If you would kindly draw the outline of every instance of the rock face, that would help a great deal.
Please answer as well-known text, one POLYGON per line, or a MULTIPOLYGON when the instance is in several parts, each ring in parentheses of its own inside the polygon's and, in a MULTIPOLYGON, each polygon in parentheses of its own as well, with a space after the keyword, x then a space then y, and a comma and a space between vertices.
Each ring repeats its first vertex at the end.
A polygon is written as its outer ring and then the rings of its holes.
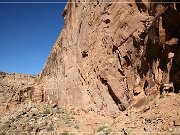
POLYGON ((36 76, 21 74, 14 73, 12 74, 1 72, 0 73, 0 111, 0 116, 4 111, 8 111, 5 109, 9 109, 12 105, 13 107, 21 103, 28 101, 41 101, 42 99, 43 93, 41 90, 41 86, 38 84, 37 86, 36 80, 36 76))
POLYGON ((62 15, 64 15, 65 25, 53 48, 51 53, 41 73, 37 77, 28 75, 18 74, 9 74, 0 72, 0 134, 20 134, 18 133, 41 134, 45 133, 54 134, 66 134, 70 133, 83 134, 111 134, 158 133, 156 134, 167 133, 178 134, 180 123, 180 107, 180 94, 168 93, 173 92, 178 93, 180 88, 180 52, 179 43, 180 39, 179 14, 172 6, 164 7, 155 1, 137 0, 125 0, 123 3, 118 0, 101 0, 97 1, 89 0, 69 0, 62 15), (14 105, 20 105, 16 108, 10 107, 14 105), (43 100, 51 104, 42 102, 43 100), (11 109, 9 112, 5 109, 11 109), (1 116, 4 112, 5 116, 1 116))
MULTIPOLYGON (((153 1, 139 0, 127 0, 123 3, 116 0, 105 0, 95 1, 89 0, 83 1, 69 0, 62 14, 64 17, 65 25, 53 48, 45 65, 41 73, 35 78, 30 76, 29 81, 25 87, 19 87, 20 90, 15 92, 9 102, 15 101, 24 102, 26 99, 36 101, 45 101, 56 104, 60 107, 73 108, 77 108, 87 112, 92 111, 102 113, 107 113, 114 114, 120 111, 124 111, 131 106, 135 107, 140 106, 147 100, 148 96, 156 96, 163 93, 163 88, 167 91, 173 91, 172 81, 176 85, 175 88, 179 90, 180 84, 179 73, 180 55, 178 46, 179 28, 178 22, 168 20, 178 20, 180 14, 171 6, 165 8, 160 4, 153 1), (172 33, 171 26, 176 26, 177 30, 175 36, 172 33), (176 39, 170 40, 172 38, 176 39)), ((27 83, 27 77, 25 79, 27 83)))
POLYGON ((38 75, 38 81, 44 85, 44 100, 50 103, 56 103, 60 106, 71 107, 77 107, 84 110, 89 111, 101 112, 105 111, 112 113, 125 110, 133 101, 135 99, 142 100, 148 95, 156 95, 159 93, 158 88, 163 79, 166 74, 165 81, 167 78, 167 72, 164 76, 165 69, 158 67, 161 59, 161 55, 163 51, 163 47, 159 40, 165 37, 162 32, 159 37, 159 26, 161 26, 159 18, 159 14, 162 10, 162 7, 152 2, 147 5, 144 4, 145 0, 141 1, 127 0, 126 2, 122 3, 117 0, 106 0, 94 1, 88 0, 72 1, 70 0, 66 6, 63 13, 65 24, 63 29, 55 44, 42 72, 38 75))

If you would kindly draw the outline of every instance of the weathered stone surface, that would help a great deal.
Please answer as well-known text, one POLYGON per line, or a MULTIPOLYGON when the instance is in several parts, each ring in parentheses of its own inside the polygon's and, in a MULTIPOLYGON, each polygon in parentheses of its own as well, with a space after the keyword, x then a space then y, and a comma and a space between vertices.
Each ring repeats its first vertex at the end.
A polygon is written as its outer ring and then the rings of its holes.
POLYGON ((10 107, 15 107, 23 103, 31 101, 41 102, 43 98, 43 87, 36 81, 36 77, 37 76, 14 73, 9 74, 9 73, 0 72, 0 115, 2 115, 8 110, 12 108, 10 107))
MULTIPOLYGON (((11 88, 11 95, 8 102, 21 103, 29 100, 34 101, 45 101, 69 108, 77 108, 85 111, 106 112, 114 114, 119 111, 123 111, 128 108, 131 104, 143 102, 147 96, 162 94, 161 89, 162 84, 168 84, 173 80, 178 90, 178 79, 174 79, 178 74, 173 77, 171 76, 176 73, 170 68, 175 69, 178 60, 176 60, 178 56, 175 48, 168 44, 172 41, 166 41, 167 34, 164 31, 164 18, 168 18, 167 11, 164 12, 163 6, 159 4, 151 2, 130 0, 122 3, 116 0, 110 1, 103 0, 96 2, 88 1, 69 1, 66 6, 63 13, 65 24, 63 29, 55 44, 41 73, 36 78, 16 74, 15 80, 13 76, 1 73, 2 79, 0 87, 0 92, 6 85, 4 82, 8 83, 7 89, 11 88), (163 18, 160 18, 160 12, 163 12, 163 18), (21 79, 17 79, 19 76, 21 79)), ((177 44, 178 39, 174 37, 173 44, 177 44)), ((175 17, 179 16, 176 13, 175 17)), ((167 24, 168 28, 171 25, 167 24)))
MULTIPOLYGON (((164 19, 160 18, 160 14, 164 12, 163 6, 152 1, 149 3, 145 3, 148 1, 137 1, 131 0, 122 3, 117 0, 108 1, 104 0, 98 1, 99 2, 89 0, 85 1, 72 1, 74 0, 68 2, 63 13, 65 24, 63 29, 55 44, 42 72, 38 75, 37 80, 43 87, 43 100, 47 101, 50 103, 55 103, 60 106, 64 106, 68 108, 75 107, 88 111, 103 112, 104 109, 106 112, 115 113, 119 111, 118 108, 122 111, 128 107, 138 94, 136 87, 140 90, 142 94, 155 96, 161 93, 159 90, 161 83, 169 83, 172 78, 170 72, 173 57, 168 64, 168 55, 172 53, 170 49, 166 47, 163 49, 167 34, 163 33, 164 29, 162 25, 164 19)), ((166 16, 166 12, 162 15, 166 16)))
POLYGON ((83 3, 82 1, 78 2, 69 2, 66 6, 64 13, 65 25, 53 48, 44 68, 38 77, 39 81, 44 85, 44 99, 50 103, 56 103, 60 106, 64 106, 68 107, 71 106, 80 108, 87 111, 93 110, 99 112, 105 110, 108 112, 118 112, 118 105, 123 104, 126 108, 129 106, 130 100, 133 94, 133 90, 136 80, 140 76, 138 72, 139 68, 143 68, 141 59, 144 48, 141 35, 145 32, 153 17, 150 17, 147 12, 140 12, 133 0, 128 3, 124 3, 114 0, 113 2, 101 0, 101 1, 92 3, 89 1, 83 3))
MULTIPOLYGON (((178 46, 180 37, 172 37, 175 39, 170 40, 166 30, 172 25, 163 26, 164 21, 164 16, 168 19, 177 18, 177 15, 167 15, 172 11, 164 12, 163 6, 154 1, 140 0, 127 0, 123 3, 116 0, 101 0, 99 1, 89 0, 83 1, 69 0, 62 15, 64 16, 65 24, 63 29, 54 46, 42 71, 37 77, 15 74, 15 78, 22 77, 14 80, 13 74, 0 73, 0 89, 1 103, 7 104, 7 108, 14 104, 30 102, 26 105, 19 104, 19 109, 10 111, 11 113, 6 115, 1 119, 0 126, 2 133, 18 134, 19 131, 24 131, 29 133, 40 134, 44 132, 53 133, 62 133, 67 134, 69 130, 78 134, 82 133, 109 134, 112 130, 116 133, 130 134, 139 133, 160 133, 169 132, 174 133, 179 132, 179 116, 180 94, 168 93, 169 92, 179 93, 180 83, 179 59, 180 53, 178 46), (40 101, 40 104, 32 104, 32 102, 40 101), (161 12, 163 12, 163 16, 159 17, 161 12), (48 105, 41 101, 49 102, 48 105), (168 92, 163 95, 163 91, 168 92), (174 91, 172 83, 175 87, 174 91)), ((177 34, 179 34, 180 27, 177 27, 177 34)))
POLYGON ((63 13, 65 24, 63 29, 55 44, 42 72, 38 75, 38 80, 43 86, 44 96, 44 100, 50 103, 55 103, 60 106, 75 107, 88 111, 102 112, 104 109, 107 112, 114 113, 119 111, 118 106, 121 111, 125 110, 120 107, 127 109, 136 95, 137 91, 136 87, 141 90, 141 92, 147 95, 156 95, 160 94, 159 88, 162 82, 168 84, 172 78, 171 70, 173 58, 173 56, 169 62, 168 55, 176 52, 174 52, 168 47, 163 48, 165 37, 168 34, 163 33, 163 26, 162 26, 164 19, 160 19, 160 15, 162 12, 164 17, 167 14, 162 5, 151 2, 148 4, 144 1, 137 1, 131 0, 122 3, 116 0, 110 1, 102 0, 97 2, 87 1, 86 2, 82 1, 69 1, 67 4, 63 13))

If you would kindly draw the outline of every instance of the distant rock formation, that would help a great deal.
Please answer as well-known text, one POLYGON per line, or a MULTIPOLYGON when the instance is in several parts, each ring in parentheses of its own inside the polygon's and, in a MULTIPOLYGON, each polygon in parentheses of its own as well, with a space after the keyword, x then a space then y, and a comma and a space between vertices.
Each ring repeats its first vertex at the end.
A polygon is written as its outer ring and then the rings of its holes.
POLYGON ((7 108, 8 110, 11 106, 14 107, 21 103, 31 101, 42 101, 43 92, 41 86, 41 85, 36 83, 36 76, 21 74, 13 73, 11 74, 3 72, 0 72, 0 111, 1 109, 0 113, 6 111, 7 108))

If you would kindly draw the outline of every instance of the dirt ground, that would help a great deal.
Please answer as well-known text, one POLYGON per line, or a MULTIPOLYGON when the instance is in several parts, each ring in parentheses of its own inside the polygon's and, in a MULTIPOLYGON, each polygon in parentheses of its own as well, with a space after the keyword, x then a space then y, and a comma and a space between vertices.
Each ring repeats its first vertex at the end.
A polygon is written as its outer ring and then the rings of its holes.
POLYGON ((79 110, 73 110, 69 111, 64 108, 60 108, 55 105, 49 105, 45 103, 30 103, 20 105, 18 108, 15 108, 8 111, 1 117, 0 122, 0 130, 2 135, 5 134, 61 134, 65 135, 74 134, 91 134, 101 135, 112 134, 122 134, 126 135, 131 134, 176 134, 180 134, 180 94, 169 93, 167 95, 149 99, 146 100, 142 106, 138 107, 130 107, 125 111, 115 115, 111 116, 101 114, 101 115, 94 112, 86 112, 79 110))

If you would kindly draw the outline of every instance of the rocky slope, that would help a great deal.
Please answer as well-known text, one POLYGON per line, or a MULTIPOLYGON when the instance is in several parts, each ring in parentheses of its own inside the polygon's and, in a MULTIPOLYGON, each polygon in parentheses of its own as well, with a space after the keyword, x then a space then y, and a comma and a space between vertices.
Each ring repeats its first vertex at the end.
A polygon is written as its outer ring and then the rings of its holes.
POLYGON ((21 74, 14 73, 10 74, 8 73, 0 72, 0 116, 9 109, 11 109, 11 107, 15 107, 22 103, 25 103, 29 101, 41 101, 43 97, 43 93, 41 90, 41 85, 36 83, 36 76, 21 74))
POLYGON ((19 135, 23 134, 32 135, 37 134, 41 135, 48 134, 77 135, 82 135, 86 134, 89 135, 106 135, 111 134, 116 135, 123 134, 121 135, 134 134, 148 134, 146 135, 155 134, 160 135, 164 134, 169 135, 178 135, 180 131, 180 111, 179 107, 180 103, 180 94, 170 94, 166 96, 158 98, 149 98, 142 106, 138 108, 132 107, 123 112, 119 112, 116 117, 112 117, 105 115, 99 115, 93 111, 86 113, 80 110, 74 110, 70 112, 63 108, 55 105, 51 105, 43 103, 30 103, 25 105, 21 105, 20 107, 10 112, 5 116, 0 119, 0 134, 14 134, 19 135))

